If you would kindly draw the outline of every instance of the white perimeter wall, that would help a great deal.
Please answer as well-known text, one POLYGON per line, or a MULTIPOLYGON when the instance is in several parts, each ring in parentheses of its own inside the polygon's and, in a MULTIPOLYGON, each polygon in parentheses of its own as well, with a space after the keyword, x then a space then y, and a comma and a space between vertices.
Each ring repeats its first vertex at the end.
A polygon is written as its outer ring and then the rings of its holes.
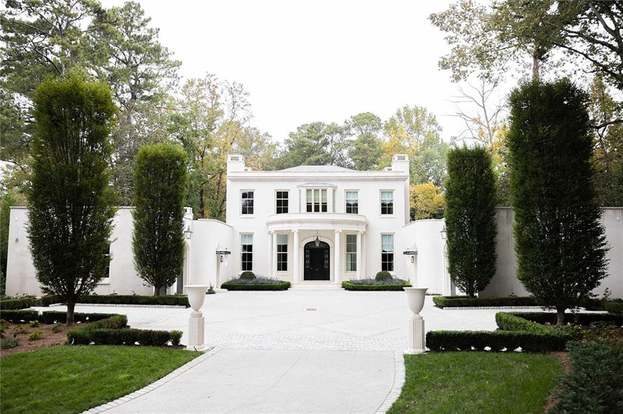
MULTIPOLYGON (((496 248, 497 254, 496 273, 487 288, 479 294, 483 297, 505 296, 512 295, 522 296, 530 294, 516 277, 517 261, 514 249, 514 241, 512 231, 514 214, 512 208, 497 208, 497 239, 496 248)), ((608 275, 593 293, 601 295, 607 287, 614 297, 623 297, 623 208, 603 208, 601 221, 605 228, 607 242, 610 250, 607 255, 609 262, 607 270, 608 275)))

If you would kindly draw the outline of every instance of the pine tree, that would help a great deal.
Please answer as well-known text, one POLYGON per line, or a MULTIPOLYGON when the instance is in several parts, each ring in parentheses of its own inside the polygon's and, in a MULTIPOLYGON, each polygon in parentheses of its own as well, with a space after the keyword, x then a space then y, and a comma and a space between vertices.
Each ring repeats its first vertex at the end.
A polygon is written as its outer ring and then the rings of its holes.
POLYGON ((594 199, 591 164, 592 147, 587 110, 587 96, 566 79, 553 83, 528 83, 515 90, 511 97, 511 127, 508 138, 510 157, 512 202, 515 214, 514 230, 518 260, 518 276, 528 290, 545 304, 557 309, 559 325, 564 323, 564 311, 581 303, 606 275, 606 241, 600 219, 601 212, 594 199))
POLYGON ((496 184, 489 152, 483 148, 463 148, 451 149, 448 154, 448 177, 446 185, 446 207, 445 216, 447 236, 449 271, 454 284, 471 297, 485 288, 495 273, 496 254, 495 249, 496 225, 495 218, 496 184))

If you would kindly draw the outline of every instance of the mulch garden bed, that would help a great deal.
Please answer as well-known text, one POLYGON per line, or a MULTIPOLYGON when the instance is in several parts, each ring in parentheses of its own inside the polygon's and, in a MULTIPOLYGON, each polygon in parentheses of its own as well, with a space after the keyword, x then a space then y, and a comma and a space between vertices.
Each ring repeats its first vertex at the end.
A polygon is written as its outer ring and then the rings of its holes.
POLYGON ((0 357, 11 354, 22 352, 32 351, 37 349, 64 344, 67 339, 67 335, 68 327, 64 324, 56 324, 52 325, 46 324, 18 324, 2 321, 3 326, 2 335, 5 338, 15 338, 18 342, 18 346, 7 349, 0 349, 0 357))

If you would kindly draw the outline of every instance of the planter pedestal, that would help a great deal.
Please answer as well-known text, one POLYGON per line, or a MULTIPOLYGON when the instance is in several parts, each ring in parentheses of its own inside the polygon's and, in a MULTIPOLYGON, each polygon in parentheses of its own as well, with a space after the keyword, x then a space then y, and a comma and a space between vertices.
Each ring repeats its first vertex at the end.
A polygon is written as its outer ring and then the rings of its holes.
POLYGON ((205 349, 205 339, 204 335, 205 327, 205 319, 201 311, 205 298, 206 291, 210 287, 206 285, 187 285, 186 288, 190 305, 192 309, 189 319, 189 331, 187 349, 192 350, 201 350, 205 349))
POLYGON ((410 287, 404 289, 406 293, 408 305, 411 312, 408 328, 408 348, 405 352, 405 354, 418 354, 426 352, 425 343, 425 321, 419 313, 422 309, 424 305, 425 295, 427 288, 422 288, 410 287))

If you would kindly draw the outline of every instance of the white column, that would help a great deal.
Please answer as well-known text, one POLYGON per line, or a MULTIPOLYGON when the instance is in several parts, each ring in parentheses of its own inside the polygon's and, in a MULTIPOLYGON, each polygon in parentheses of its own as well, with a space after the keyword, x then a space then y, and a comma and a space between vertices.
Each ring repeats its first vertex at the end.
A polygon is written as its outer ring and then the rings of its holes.
POLYGON ((356 278, 357 280, 361 279, 362 253, 361 245, 362 243, 362 234, 359 230, 356 234, 356 278))
POLYGON ((332 189, 331 187, 327 189, 327 212, 330 213, 334 213, 333 198, 333 187, 332 189))
POLYGON ((360 248, 362 255, 361 263, 362 267, 360 273, 365 278, 367 274, 366 270, 367 264, 367 260, 364 258, 367 258, 366 253, 367 255, 367 245, 363 244, 364 242, 365 244, 365 232, 362 232, 361 237, 361 248, 360 248))
POLYGON ((270 255, 270 256, 269 260, 271 273, 273 278, 276 278, 276 243, 277 245, 276 239, 277 237, 276 232, 272 231, 271 233, 270 231, 271 236, 270 255))
POLYGON ((293 238, 293 267, 292 265, 293 270, 292 279, 294 283, 298 283, 300 279, 299 274, 299 239, 298 230, 292 230, 293 238))
POLYGON ((341 279, 341 275, 342 269, 340 260, 341 256, 341 247, 340 238, 341 230, 335 230, 334 253, 334 283, 340 283, 341 279))

